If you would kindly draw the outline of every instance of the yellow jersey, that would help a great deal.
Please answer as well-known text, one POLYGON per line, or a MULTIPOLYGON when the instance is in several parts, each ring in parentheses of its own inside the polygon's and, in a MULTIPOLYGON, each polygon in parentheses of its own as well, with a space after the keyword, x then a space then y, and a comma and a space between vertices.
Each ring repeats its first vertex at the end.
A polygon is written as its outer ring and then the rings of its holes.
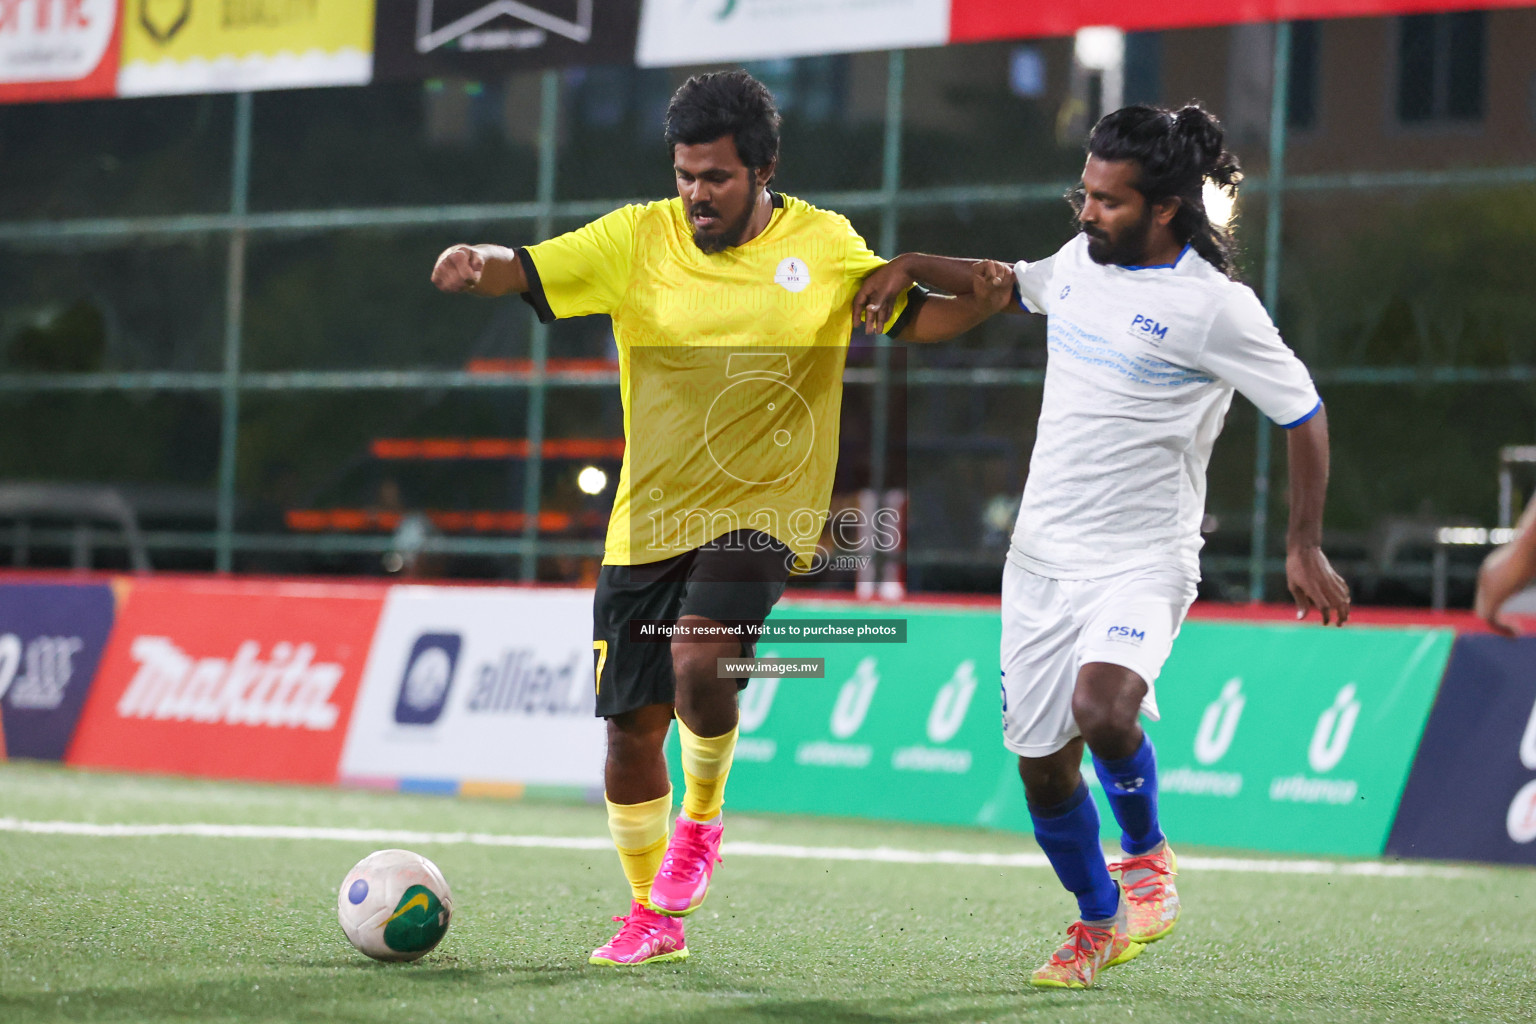
MULTIPOLYGON (((805 566, 824 527, 836 467, 843 366, 854 326, 851 305, 861 281, 882 263, 844 217, 774 192, 773 214, 764 231, 742 245, 707 255, 696 246, 681 198, 621 208, 581 228, 517 252, 530 288, 525 296, 542 320, 598 314, 610 315, 618 351, 626 449, 605 542, 604 564, 641 565, 684 553, 734 530, 759 530, 785 543, 805 566)), ((898 334, 918 304, 900 298, 888 333, 898 334)))

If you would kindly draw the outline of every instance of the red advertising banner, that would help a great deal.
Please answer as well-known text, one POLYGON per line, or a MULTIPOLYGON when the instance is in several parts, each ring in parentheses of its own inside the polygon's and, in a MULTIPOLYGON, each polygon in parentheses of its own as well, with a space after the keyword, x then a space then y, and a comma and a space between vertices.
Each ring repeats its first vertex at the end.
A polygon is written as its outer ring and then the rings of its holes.
POLYGON ((951 0, 950 43, 999 39, 1067 36, 1086 26, 1112 26, 1127 30, 1155 30, 1240 23, 1352 17, 1374 17, 1450 11, 1532 6, 1532 0, 1184 0, 1176 4, 1149 4, 1126 0, 1062 0, 1052 3, 1001 2, 997 0, 951 0))
POLYGON ((334 783, 351 711, 387 590, 384 586, 151 578, 133 581, 119 610, 113 632, 66 761, 71 764, 213 777, 316 783, 334 783))
POLYGON ((120 0, 0 0, 0 103, 106 97, 115 95, 121 40, 120 0))

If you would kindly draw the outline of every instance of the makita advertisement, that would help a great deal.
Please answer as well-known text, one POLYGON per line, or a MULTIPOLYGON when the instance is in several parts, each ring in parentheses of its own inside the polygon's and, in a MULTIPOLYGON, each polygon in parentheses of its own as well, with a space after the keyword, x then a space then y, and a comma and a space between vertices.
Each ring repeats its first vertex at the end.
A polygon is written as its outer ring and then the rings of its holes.
POLYGON ((43 583, 0 583, 0 719, 3 723, 4 752, 7 756, 59 760, 64 757, 108 639, 113 619, 114 603, 112 588, 106 585, 63 585, 43 583))
POLYGON ((355 694, 383 603, 385 587, 369 585, 280 584, 198 579, 140 578, 130 584, 67 761, 73 764, 214 777, 319 783, 333 782, 355 694))
POLYGON ((409 781, 524 783, 581 786, 601 785, 605 743, 604 723, 594 717, 594 668, 590 590, 399 586, 391 589, 378 628, 342 758, 341 775, 346 782, 373 784, 409 781))
POLYGON ((1536 865, 1536 636, 1512 640, 1496 636, 1464 636, 1457 639, 1441 690, 1433 709, 1387 845, 1388 854, 1405 857, 1490 861, 1536 865))

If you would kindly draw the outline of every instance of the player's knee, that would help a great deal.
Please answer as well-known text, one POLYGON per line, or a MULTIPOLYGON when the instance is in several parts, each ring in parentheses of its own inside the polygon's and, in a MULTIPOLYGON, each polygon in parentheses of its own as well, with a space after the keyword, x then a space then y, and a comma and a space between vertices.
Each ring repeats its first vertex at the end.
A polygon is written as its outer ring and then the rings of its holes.
POLYGON ((674 675, 679 691, 692 690, 718 681, 717 660, 720 655, 719 646, 714 644, 683 644, 673 644, 672 653, 674 675))
POLYGON ((663 748, 672 716, 670 709, 662 705, 652 705, 607 719, 607 733, 608 755, 611 760, 622 763, 652 756, 663 748))
POLYGON ((1079 729, 1091 749, 1122 740, 1136 729, 1140 702, 1132 703, 1115 695, 1110 695, 1080 686, 1073 694, 1072 712, 1079 729))

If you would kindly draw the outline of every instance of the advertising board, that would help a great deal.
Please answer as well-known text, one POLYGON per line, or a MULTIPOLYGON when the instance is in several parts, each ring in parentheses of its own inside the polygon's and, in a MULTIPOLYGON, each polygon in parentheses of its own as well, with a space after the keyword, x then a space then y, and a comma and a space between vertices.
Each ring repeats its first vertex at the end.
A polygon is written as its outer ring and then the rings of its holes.
POLYGON ((635 62, 642 67, 662 66, 942 45, 949 36, 949 0, 702 0, 645 0, 641 16, 635 62))
POLYGON ((200 93, 365 84, 371 80, 374 0, 126 0, 132 13, 124 19, 121 66, 117 86, 121 96, 200 93))
POLYGON ((588 787, 601 785, 605 740, 604 723, 595 718, 591 593, 585 590, 400 586, 390 589, 370 655, 341 761, 342 781, 358 784, 404 781, 417 790, 425 783, 514 783, 588 787))
MULTIPOLYGON (((1144 724, 1158 751, 1162 819, 1170 834, 1190 843, 1312 853, 1375 855, 1381 852, 1452 642, 1451 630, 1263 625, 1187 622, 1157 688, 1162 720, 1144 724)), ((884 613, 907 621, 906 645, 791 644, 759 648, 760 657, 825 658, 825 679, 754 679, 741 697, 741 734, 727 802, 738 809, 847 815, 1030 829, 1015 759, 1000 745, 999 628, 996 612, 890 609, 884 613)), ((867 610, 815 610, 786 602, 772 618, 869 617, 867 610)), ((1119 834, 1104 806, 1105 837, 1119 834)))
POLYGON ((1536 636, 1513 639, 1486 635, 1457 638, 1439 696, 1434 706, 1387 845, 1387 852, 1393 856, 1486 861, 1536 865, 1536 636))
POLYGON ((66 760, 72 764, 209 777, 318 783, 334 782, 349 716, 386 591, 379 586, 224 581, 205 579, 144 578, 133 581, 120 605, 114 629, 66 760))
POLYGON ((0 4, 0 103, 105 97, 115 94, 121 30, 119 0, 8 0, 0 4))
POLYGON ((4 750, 12 757, 61 760, 67 750, 106 645, 113 620, 114 602, 112 588, 105 584, 8 583, 0 584, 0 718, 3 722, 4 750))
POLYGON ((476 79, 503 76, 512 71, 575 65, 630 64, 634 57, 640 0, 378 0, 375 39, 374 80, 415 79, 454 76, 476 79))

